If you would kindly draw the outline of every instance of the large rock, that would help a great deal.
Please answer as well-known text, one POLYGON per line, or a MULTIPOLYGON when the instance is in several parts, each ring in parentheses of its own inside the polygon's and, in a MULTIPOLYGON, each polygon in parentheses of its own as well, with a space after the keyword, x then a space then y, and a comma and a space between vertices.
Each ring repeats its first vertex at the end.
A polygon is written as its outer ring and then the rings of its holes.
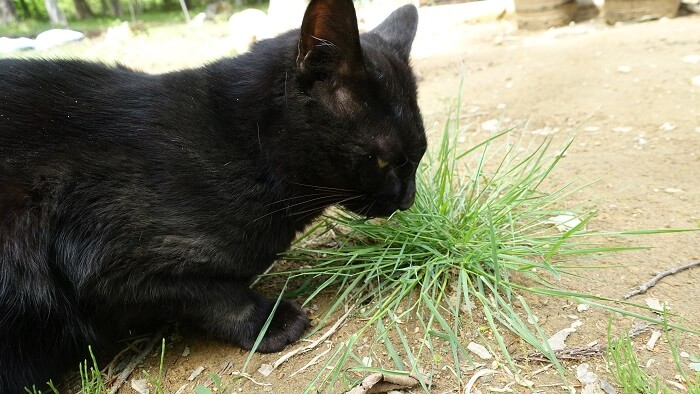
POLYGON ((271 27, 275 33, 281 33, 293 29, 299 28, 301 25, 306 7, 308 2, 305 0, 270 0, 268 12, 271 24, 271 27))
POLYGON ((251 8, 234 14, 230 18, 228 23, 230 35, 233 47, 239 53, 246 52, 252 44, 259 40, 271 37, 275 35, 270 23, 270 19, 266 13, 260 10, 251 8))

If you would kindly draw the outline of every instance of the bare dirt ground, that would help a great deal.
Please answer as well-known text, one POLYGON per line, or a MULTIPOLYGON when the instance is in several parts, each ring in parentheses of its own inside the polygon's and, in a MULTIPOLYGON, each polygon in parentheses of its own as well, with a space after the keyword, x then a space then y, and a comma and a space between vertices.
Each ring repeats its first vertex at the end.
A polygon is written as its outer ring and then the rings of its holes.
MULTIPOLYGON (((436 135, 463 78, 462 107, 465 146, 489 137, 488 120, 498 119, 528 139, 554 138, 555 145, 573 136, 574 140, 557 172, 560 183, 577 178, 595 182, 570 200, 572 206, 584 205, 599 211, 588 227, 605 230, 700 228, 700 86, 691 85, 691 78, 700 74, 700 63, 683 62, 684 55, 700 55, 700 16, 685 16, 676 19, 610 27, 598 21, 537 33, 517 31, 509 22, 477 25, 441 25, 437 20, 421 25, 414 52, 414 65, 420 76, 420 100, 427 128, 436 135)), ((599 267, 578 272, 580 277, 564 277, 559 284, 564 288, 618 299, 658 271, 700 259, 700 233, 690 232, 636 238, 622 241, 626 245, 649 245, 651 250, 601 256, 600 260, 574 262, 582 266, 593 265, 599 267)), ((207 383, 209 372, 240 370, 248 354, 234 347, 201 338, 185 330, 169 338, 163 380, 166 392, 193 392, 194 385, 207 383), (187 379, 200 366, 205 371, 191 381, 187 379)), ((567 343, 572 347, 605 340, 609 314, 593 310, 577 312, 576 305, 562 300, 532 299, 532 305, 548 335, 568 326, 577 317, 583 324, 567 343)), ((700 269, 691 270, 666 278, 646 294, 631 300, 640 304, 649 296, 659 299, 689 327, 700 330, 700 269)), ((276 360, 280 355, 254 355, 248 370, 264 387, 243 379, 232 386, 238 392, 300 393, 318 370, 314 368, 289 376, 327 348, 323 344, 318 350, 291 360, 267 378, 256 372, 258 365, 276 360)), ((664 338, 652 352, 644 349, 648 333, 635 340, 639 359, 649 373, 672 381, 676 373, 664 338)), ((560 377, 551 369, 531 377, 534 387, 508 386, 513 392, 566 392, 560 377)), ((120 59, 127 64, 150 71, 193 65, 186 61, 173 61, 166 55, 160 58, 126 55, 120 59)), ((460 392, 473 373, 466 373, 459 385, 446 369, 432 365, 437 372, 432 389, 436 393, 460 392)), ((679 350, 694 354, 700 353, 700 337, 681 334, 679 350)), ((478 381, 477 387, 503 387, 513 380, 501 372, 478 381)), ((142 380, 144 370, 157 371, 158 357, 154 353, 131 377, 142 380)), ((593 371, 610 379, 602 357, 585 360, 593 371)), ((105 43, 97 39, 79 51, 81 56, 90 56, 91 51, 104 51, 105 43)), ((332 340, 344 340, 361 322, 351 320, 332 340)), ((612 316, 614 329, 618 332, 632 327, 631 319, 612 316)), ((542 367, 542 363, 522 364, 525 376, 542 367)), ((217 48, 223 38, 219 35, 208 48, 217 48)), ((169 44, 175 52, 187 51, 184 46, 169 44)), ((120 392, 133 393, 128 381, 120 392)), ((580 362, 565 364, 572 372, 580 362)), ((333 300, 320 298, 319 305, 333 300)))

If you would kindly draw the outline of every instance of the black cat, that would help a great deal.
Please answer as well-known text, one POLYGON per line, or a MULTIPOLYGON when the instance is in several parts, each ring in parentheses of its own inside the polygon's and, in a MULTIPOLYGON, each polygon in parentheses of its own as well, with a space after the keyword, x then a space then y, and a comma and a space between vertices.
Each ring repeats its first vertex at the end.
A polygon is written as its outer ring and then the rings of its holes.
MULTIPOLYGON (((250 290, 247 284, 270 265, 301 230, 334 203, 366 216, 385 216, 412 205, 415 194, 415 170, 427 146, 416 98, 416 82, 408 63, 417 24, 416 7, 401 7, 373 31, 359 35, 354 7, 350 0, 311 0, 300 29, 256 44, 249 53, 195 69, 156 75, 81 61, 1 60, 0 69, 0 393, 21 392, 23 387, 57 377, 84 357, 89 345, 102 349, 133 328, 170 320, 183 320, 224 341, 250 349, 275 302, 250 290)), ((277 352, 298 339, 309 324, 304 310, 286 300, 280 304, 258 351, 277 352)))

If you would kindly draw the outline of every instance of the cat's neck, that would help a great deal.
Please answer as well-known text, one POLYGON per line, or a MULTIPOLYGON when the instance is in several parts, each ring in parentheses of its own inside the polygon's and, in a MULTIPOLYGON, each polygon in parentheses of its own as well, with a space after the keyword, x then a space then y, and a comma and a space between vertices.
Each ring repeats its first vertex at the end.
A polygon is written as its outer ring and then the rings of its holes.
POLYGON ((305 203, 320 192, 296 180, 297 176, 285 160, 285 150, 290 149, 284 142, 289 135, 298 132, 300 111, 298 100, 290 101, 289 96, 295 88, 295 67, 296 33, 291 32, 286 39, 260 43, 255 51, 237 57, 216 62, 206 67, 210 99, 219 132, 225 135, 235 148, 257 171, 259 176, 266 178, 266 183, 277 200, 273 205, 275 210, 282 210, 285 205, 287 214, 303 227, 320 214, 326 206, 337 202, 329 198, 327 204, 317 204, 318 198, 310 203, 305 203))

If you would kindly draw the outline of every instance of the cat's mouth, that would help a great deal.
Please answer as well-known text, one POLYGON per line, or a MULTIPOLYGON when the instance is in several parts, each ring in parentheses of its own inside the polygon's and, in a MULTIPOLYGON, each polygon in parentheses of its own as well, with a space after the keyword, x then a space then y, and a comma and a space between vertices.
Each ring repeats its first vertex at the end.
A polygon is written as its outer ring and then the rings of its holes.
POLYGON ((346 208, 355 213, 368 218, 383 217, 387 217, 389 216, 399 209, 398 205, 394 203, 388 203, 376 201, 369 201, 363 204, 359 203, 347 204, 343 204, 346 208))
POLYGON ((413 205, 415 198, 415 190, 414 190, 394 199, 380 198, 368 198, 345 203, 342 205, 353 212, 368 218, 381 217, 387 217, 389 216, 398 210, 407 210, 413 205))

